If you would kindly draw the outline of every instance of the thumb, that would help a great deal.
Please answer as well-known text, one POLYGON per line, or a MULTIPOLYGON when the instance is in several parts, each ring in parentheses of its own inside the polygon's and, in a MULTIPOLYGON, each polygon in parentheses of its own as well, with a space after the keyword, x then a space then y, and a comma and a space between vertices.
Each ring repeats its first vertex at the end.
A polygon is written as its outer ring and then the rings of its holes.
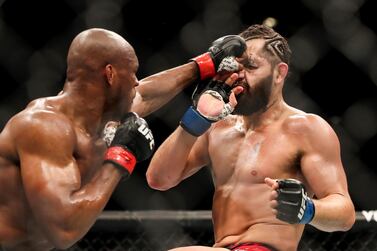
POLYGON ((243 92, 244 90, 245 89, 241 86, 238 86, 234 88, 233 87, 232 92, 236 95, 237 95, 243 92))
POLYGON ((276 179, 272 179, 268 177, 266 177, 264 181, 265 181, 265 183, 273 189, 277 189, 278 188, 278 184, 276 179))
POLYGON ((236 95, 237 95, 243 92, 244 88, 242 86, 238 86, 234 88, 233 88, 231 93, 229 97, 229 101, 230 105, 234 108, 237 104, 236 95))
POLYGON ((239 76, 237 73, 233 73, 226 79, 225 84, 226 84, 230 86, 231 86, 235 83, 239 76))

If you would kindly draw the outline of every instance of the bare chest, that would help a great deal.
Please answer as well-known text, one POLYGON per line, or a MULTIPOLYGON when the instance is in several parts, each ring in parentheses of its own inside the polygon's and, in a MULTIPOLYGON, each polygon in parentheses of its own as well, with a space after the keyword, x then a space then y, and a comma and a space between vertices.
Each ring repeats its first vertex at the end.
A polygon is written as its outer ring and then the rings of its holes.
POLYGON ((74 153, 74 156, 81 173, 82 177, 84 177, 91 174, 91 173, 102 165, 104 153, 107 148, 103 140, 99 138, 94 139, 84 134, 78 134, 77 139, 77 146, 74 153))
POLYGON ((247 183, 263 183, 265 177, 279 178, 296 175, 299 170, 298 149, 294 142, 289 135, 283 133, 278 129, 262 131, 258 132, 254 131, 250 131, 246 133, 242 133, 238 132, 233 129, 220 130, 214 133, 211 137, 209 146, 213 172, 215 176, 218 185, 229 183, 233 181, 239 183, 243 181, 247 183))

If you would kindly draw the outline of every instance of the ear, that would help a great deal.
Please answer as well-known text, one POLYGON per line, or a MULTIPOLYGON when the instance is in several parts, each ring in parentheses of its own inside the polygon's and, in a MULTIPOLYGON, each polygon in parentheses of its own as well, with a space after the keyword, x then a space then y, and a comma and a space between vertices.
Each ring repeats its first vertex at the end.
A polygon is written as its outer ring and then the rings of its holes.
POLYGON ((277 72, 276 79, 276 83, 280 83, 278 84, 284 83, 284 81, 288 73, 288 68, 289 68, 287 64, 285 63, 279 63, 277 66, 277 72))
POLYGON ((115 74, 115 70, 111 64, 107 64, 105 67, 105 75, 107 82, 109 85, 113 85, 114 81, 115 74))

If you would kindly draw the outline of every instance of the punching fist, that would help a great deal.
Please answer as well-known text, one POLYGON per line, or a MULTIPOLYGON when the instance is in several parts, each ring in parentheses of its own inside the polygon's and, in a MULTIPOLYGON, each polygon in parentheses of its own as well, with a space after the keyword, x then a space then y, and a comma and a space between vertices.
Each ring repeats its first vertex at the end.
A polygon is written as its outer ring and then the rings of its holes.
POLYGON ((235 96, 236 95, 243 91, 243 87, 239 86, 232 90, 231 85, 238 79, 238 74, 233 73, 225 82, 213 79, 206 84, 202 90, 195 89, 193 96, 193 106, 190 106, 189 108, 183 116, 180 122, 181 127, 194 136, 200 136, 210 127, 212 123, 222 119, 233 112, 234 108, 237 104, 235 96))
POLYGON ((245 40, 241 37, 237 35, 228 35, 220 38, 214 41, 210 47, 207 52, 192 59, 192 60, 196 62, 199 68, 200 78, 202 80, 213 77, 219 71, 223 70, 232 71, 236 71, 238 68, 238 63, 233 59, 236 57, 241 57, 246 49, 246 45, 245 40))
POLYGON ((117 166, 122 168, 126 171, 125 176, 129 176, 132 172, 136 163, 137 162, 142 161, 148 158, 152 155, 154 147, 154 139, 151 130, 150 130, 146 121, 135 113, 130 112, 123 117, 115 132, 115 134, 105 155, 104 162, 109 162, 114 164, 117 166))
POLYGON ((304 186, 300 181, 293 179, 283 179, 275 181, 266 177, 266 183, 272 187, 277 193, 277 198, 272 199, 276 199, 277 203, 276 207, 277 213, 276 217, 281 220, 287 222, 291 224, 305 224, 309 223, 313 219, 315 212, 315 207, 313 201, 307 195, 306 190, 304 186))

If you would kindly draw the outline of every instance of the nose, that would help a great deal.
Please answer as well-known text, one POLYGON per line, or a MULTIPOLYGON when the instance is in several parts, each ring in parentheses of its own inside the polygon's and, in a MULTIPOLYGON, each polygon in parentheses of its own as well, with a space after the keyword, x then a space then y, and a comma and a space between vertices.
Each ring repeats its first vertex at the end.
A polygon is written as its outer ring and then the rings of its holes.
POLYGON ((139 81, 137 79, 135 82, 135 87, 139 86, 139 81))
POLYGON ((239 79, 243 79, 245 76, 245 70, 242 70, 238 72, 238 77, 239 79))

